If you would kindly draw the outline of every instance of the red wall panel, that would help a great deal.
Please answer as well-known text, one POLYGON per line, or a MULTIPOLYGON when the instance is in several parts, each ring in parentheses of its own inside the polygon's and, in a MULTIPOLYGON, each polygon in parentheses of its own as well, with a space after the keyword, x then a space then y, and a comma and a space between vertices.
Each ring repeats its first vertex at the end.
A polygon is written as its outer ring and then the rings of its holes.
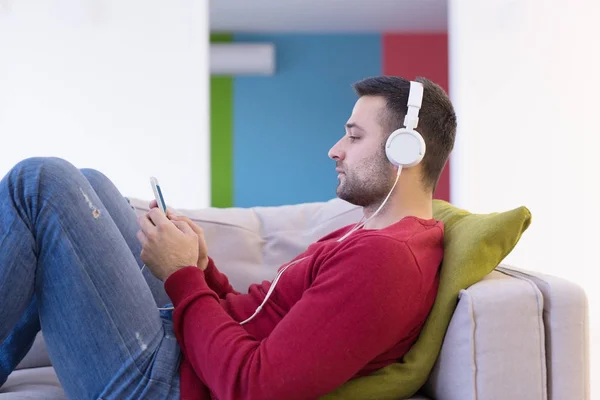
MULTIPOLYGON (((383 34, 382 39, 383 74, 399 76, 408 79, 414 79, 419 76, 432 80, 448 91, 448 41, 446 32, 438 34, 383 34)), ((449 161, 443 172, 433 197, 444 200, 450 201, 450 180, 449 171, 450 165, 449 161)))

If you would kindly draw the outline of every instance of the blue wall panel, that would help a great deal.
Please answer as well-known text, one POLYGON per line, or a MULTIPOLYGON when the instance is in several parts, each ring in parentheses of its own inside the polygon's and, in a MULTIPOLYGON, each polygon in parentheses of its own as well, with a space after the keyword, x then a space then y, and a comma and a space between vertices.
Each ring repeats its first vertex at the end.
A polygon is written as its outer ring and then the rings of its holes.
POLYGON ((351 113, 356 97, 351 87, 351 83, 369 76, 380 75, 382 70, 381 35, 321 35, 299 34, 274 35, 236 34, 233 42, 273 42, 276 50, 276 75, 268 77, 234 77, 233 119, 234 206, 241 207, 280 205, 334 199, 337 181, 334 162, 328 158, 327 152, 344 133, 344 125, 351 113))

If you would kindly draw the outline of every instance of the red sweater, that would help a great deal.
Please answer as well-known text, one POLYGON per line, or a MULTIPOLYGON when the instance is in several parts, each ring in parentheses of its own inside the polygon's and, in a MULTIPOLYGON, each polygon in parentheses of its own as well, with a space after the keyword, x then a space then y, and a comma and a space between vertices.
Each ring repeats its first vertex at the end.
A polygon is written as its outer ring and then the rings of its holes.
POLYGON ((230 400, 251 399, 315 399, 332 391, 350 379, 371 373, 400 359, 416 340, 436 297, 443 251, 443 224, 438 221, 408 217, 388 227, 378 230, 359 229, 339 244, 336 240, 353 227, 347 226, 324 237, 295 258, 308 257, 285 271, 265 307, 253 320, 244 325, 238 323, 249 317, 262 302, 271 284, 267 281, 249 286, 248 294, 240 294, 233 289, 225 276, 218 271, 211 259, 205 272, 195 267, 186 267, 172 274, 165 282, 165 288, 174 305, 173 318, 176 336, 183 354, 180 366, 181 398, 230 400))

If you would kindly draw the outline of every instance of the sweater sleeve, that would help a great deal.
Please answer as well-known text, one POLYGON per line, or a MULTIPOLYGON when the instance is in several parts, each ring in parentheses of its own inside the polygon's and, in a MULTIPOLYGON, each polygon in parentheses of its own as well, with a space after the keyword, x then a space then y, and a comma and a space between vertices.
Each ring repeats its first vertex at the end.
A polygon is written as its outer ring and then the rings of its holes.
POLYGON ((196 372, 220 400, 246 399, 254 400, 317 398, 332 391, 353 377, 362 367, 397 343, 414 329, 419 302, 423 297, 420 271, 411 252, 405 244, 392 239, 363 237, 360 242, 350 239, 333 255, 323 261, 312 284, 266 339, 259 342, 222 309, 214 292, 208 288, 203 272, 196 268, 184 268, 171 275, 164 285, 175 306, 174 317, 175 331, 182 350, 196 372))
POLYGON ((211 289, 216 293, 219 298, 224 299, 227 294, 241 294, 233 288, 229 282, 227 276, 219 271, 216 266, 213 259, 209 257, 209 261, 207 267, 204 272, 205 280, 207 285, 211 289))

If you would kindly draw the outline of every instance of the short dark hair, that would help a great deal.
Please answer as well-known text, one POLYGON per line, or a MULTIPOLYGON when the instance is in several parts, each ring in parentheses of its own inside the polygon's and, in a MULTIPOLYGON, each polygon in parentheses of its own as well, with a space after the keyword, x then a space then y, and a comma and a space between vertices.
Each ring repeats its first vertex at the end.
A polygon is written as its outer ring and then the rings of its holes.
MULTIPOLYGON (((457 124, 455 112, 452 103, 443 88, 426 78, 419 77, 415 80, 422 83, 424 89, 422 106, 419 112, 419 121, 416 129, 422 136, 426 144, 426 153, 422 161, 423 183, 425 187, 434 191, 449 156, 454 146, 457 124)), ((382 125, 387 131, 384 141, 395 130, 404 127, 404 118, 407 112, 407 105, 410 87, 410 81, 400 77, 390 76, 369 77, 353 84, 354 90, 359 97, 366 96, 382 96, 386 102, 386 109, 382 116, 382 125)))

